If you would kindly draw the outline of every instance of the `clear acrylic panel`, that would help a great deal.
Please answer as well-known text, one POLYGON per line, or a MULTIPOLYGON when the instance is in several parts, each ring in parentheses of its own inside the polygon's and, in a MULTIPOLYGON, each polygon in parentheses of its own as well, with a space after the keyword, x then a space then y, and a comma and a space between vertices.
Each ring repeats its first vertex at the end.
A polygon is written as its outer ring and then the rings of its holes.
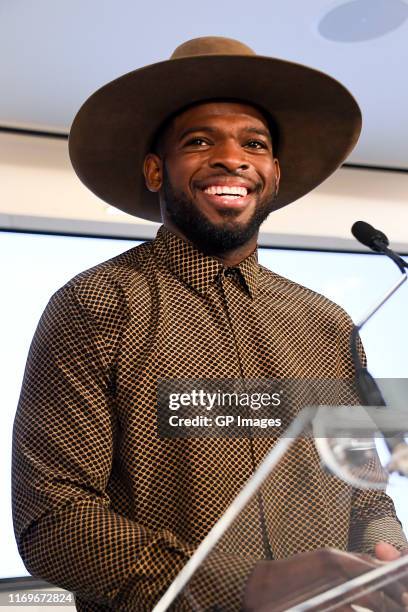
MULTIPOLYGON (((385 562, 374 559, 362 514, 373 510, 373 519, 387 540, 387 528, 375 514, 375 510, 388 509, 384 492, 389 480, 387 466, 381 464, 376 448, 376 438, 383 434, 392 437, 397 429, 397 419, 383 413, 384 407, 335 406, 316 405, 304 407, 279 436, 274 433, 268 444, 269 448, 254 474, 198 548, 156 606, 154 612, 187 610, 195 612, 230 612, 244 610, 248 612, 279 612, 285 610, 354 610, 358 612, 369 610, 404 610, 403 594, 408 591, 408 555, 385 562)), ((260 438, 254 437, 251 443, 258 446, 266 442, 265 432, 260 438)), ((406 418, 399 422, 407 431, 406 418)))

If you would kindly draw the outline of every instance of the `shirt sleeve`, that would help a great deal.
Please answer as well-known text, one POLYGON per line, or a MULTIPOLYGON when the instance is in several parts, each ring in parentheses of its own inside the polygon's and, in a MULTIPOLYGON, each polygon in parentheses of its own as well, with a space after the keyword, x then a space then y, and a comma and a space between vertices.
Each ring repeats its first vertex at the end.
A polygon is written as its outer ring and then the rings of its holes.
MULTIPOLYGON (((382 540, 391 544, 400 550, 407 548, 408 544, 400 522, 397 516, 392 499, 383 491, 376 489, 353 488, 349 538, 349 550, 373 555, 376 543, 382 540)), ((353 323, 349 316, 344 313, 340 343, 340 354, 348 356, 344 363, 341 376, 355 376, 355 370, 350 351, 350 336, 353 323)), ((367 367, 367 358, 360 337, 356 340, 358 351, 363 367, 367 367)), ((360 400, 353 379, 349 398, 350 404, 359 404, 360 400)), ((382 470, 378 457, 378 463, 370 467, 374 472, 376 468, 382 470)))
POLYGON ((165 529, 154 532, 112 510, 106 490, 111 471, 118 426, 115 405, 112 358, 127 314, 126 303, 118 288, 106 284, 106 304, 96 304, 100 321, 96 321, 78 298, 76 286, 67 286, 58 291, 50 301, 39 323, 30 349, 14 426, 12 479, 14 527, 19 551, 28 570, 34 575, 74 592, 82 598, 118 609, 148 610, 177 574, 193 552, 189 546, 165 529))

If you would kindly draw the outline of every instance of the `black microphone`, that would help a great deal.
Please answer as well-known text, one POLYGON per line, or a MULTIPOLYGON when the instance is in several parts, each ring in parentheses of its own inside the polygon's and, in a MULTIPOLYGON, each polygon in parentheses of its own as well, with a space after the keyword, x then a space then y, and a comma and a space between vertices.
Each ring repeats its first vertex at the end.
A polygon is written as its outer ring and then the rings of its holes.
POLYGON ((389 240, 385 234, 371 225, 363 221, 357 221, 352 225, 351 232, 358 241, 376 252, 383 253, 393 260, 403 274, 404 272, 404 268, 408 268, 408 264, 395 252, 388 248, 389 244, 389 240))
POLYGON ((389 245, 389 241, 386 235, 369 224, 363 221, 357 221, 352 225, 351 231, 355 238, 360 242, 371 249, 378 252, 383 252, 389 245))

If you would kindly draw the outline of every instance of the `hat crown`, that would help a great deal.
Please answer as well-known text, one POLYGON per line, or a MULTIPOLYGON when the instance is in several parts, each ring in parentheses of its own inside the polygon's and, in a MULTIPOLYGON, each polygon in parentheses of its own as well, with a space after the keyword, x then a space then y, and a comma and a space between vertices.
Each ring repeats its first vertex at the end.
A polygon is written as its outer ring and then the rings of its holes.
POLYGON ((234 39, 223 37, 218 37, 211 36, 207 37, 203 37, 195 38, 185 42, 177 47, 169 59, 177 59, 185 57, 192 57, 204 55, 256 55, 252 49, 243 43, 234 39))

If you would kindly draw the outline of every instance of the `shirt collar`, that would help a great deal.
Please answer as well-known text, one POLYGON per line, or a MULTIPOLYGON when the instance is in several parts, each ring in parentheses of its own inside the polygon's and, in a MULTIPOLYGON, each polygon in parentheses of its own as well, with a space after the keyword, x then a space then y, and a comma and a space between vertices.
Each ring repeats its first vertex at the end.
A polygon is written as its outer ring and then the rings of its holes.
MULTIPOLYGON (((204 254, 191 243, 184 240, 162 225, 159 229, 154 242, 155 253, 172 272, 184 282, 204 295, 210 286, 225 267, 215 258, 204 254)), ((254 297, 257 286, 259 267, 257 259, 257 249, 254 252, 232 269, 237 272, 234 276, 241 286, 247 290, 251 297, 254 297)))

